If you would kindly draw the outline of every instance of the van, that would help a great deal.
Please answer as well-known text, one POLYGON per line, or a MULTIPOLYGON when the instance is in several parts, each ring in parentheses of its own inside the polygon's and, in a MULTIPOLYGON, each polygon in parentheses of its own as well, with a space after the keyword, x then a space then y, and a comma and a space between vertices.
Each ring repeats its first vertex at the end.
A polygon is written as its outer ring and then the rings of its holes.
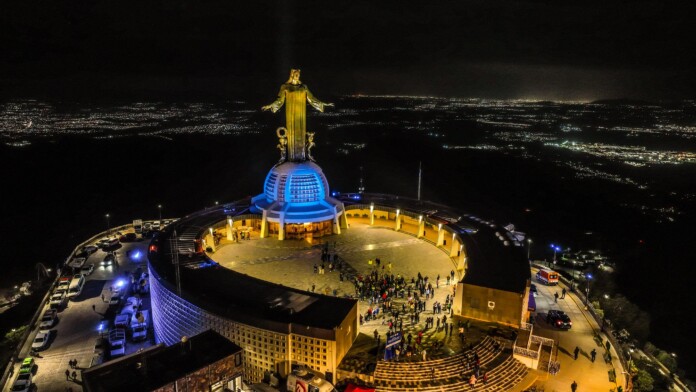
POLYGON ((548 269, 542 269, 537 272, 536 277, 537 281, 543 283, 547 285, 557 285, 559 282, 559 278, 558 273, 552 270, 548 269))

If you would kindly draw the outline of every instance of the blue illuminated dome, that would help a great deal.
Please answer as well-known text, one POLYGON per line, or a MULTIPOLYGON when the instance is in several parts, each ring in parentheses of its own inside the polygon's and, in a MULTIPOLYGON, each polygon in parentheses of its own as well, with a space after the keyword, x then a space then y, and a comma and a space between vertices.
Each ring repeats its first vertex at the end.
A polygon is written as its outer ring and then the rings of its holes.
POLYGON ((335 219, 343 213, 343 204, 330 196, 328 182, 321 168, 313 162, 309 161, 302 162, 285 162, 275 166, 269 171, 264 184, 264 192, 251 200, 256 212, 266 212, 266 218, 269 222, 288 223, 308 223, 325 221, 335 219))
POLYGON ((300 162, 302 163, 287 162, 272 168, 268 174, 265 181, 264 188, 266 200, 270 203, 275 201, 299 204, 316 203, 325 199, 328 194, 328 183, 320 167, 311 161, 300 162))

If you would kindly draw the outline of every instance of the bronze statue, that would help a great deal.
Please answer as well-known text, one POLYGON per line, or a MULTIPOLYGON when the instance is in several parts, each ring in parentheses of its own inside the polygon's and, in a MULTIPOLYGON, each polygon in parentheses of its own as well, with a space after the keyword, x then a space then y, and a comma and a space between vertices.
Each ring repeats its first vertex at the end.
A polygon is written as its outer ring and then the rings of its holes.
POLYGON ((280 150, 281 156, 281 157, 278 163, 281 163, 286 161, 287 155, 287 132, 286 128, 282 127, 278 127, 276 132, 279 139, 279 143, 276 147, 280 150))
POLYGON ((313 132, 307 132, 307 143, 306 152, 307 158, 311 160, 311 161, 315 161, 315 160, 311 154, 311 150, 315 145, 314 141, 314 137, 315 133, 313 132))
POLYGON ((265 111, 270 110, 275 114, 285 103, 287 138, 287 160, 294 162, 301 162, 306 160, 306 102, 322 113, 326 107, 333 107, 333 104, 321 102, 312 95, 307 86, 300 82, 300 69, 291 69, 289 80, 281 86, 277 99, 272 103, 261 108, 265 111))

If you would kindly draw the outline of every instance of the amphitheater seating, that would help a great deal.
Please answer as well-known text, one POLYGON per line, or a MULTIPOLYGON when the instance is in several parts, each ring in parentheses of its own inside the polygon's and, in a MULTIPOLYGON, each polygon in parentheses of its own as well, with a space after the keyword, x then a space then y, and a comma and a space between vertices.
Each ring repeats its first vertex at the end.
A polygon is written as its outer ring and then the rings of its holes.
POLYGON ((381 392, 392 391, 398 392, 415 391, 465 391, 469 390, 478 391, 505 391, 510 389, 520 382, 527 375, 527 368, 506 352, 493 350, 493 339, 487 337, 473 349, 478 353, 481 365, 481 372, 488 372, 488 383, 477 382, 476 387, 472 389, 468 384, 471 370, 467 371, 463 364, 467 354, 462 353, 444 358, 426 361, 414 362, 391 362, 379 361, 375 370, 374 377, 376 390, 381 392), (435 377, 431 372, 435 367, 435 377))

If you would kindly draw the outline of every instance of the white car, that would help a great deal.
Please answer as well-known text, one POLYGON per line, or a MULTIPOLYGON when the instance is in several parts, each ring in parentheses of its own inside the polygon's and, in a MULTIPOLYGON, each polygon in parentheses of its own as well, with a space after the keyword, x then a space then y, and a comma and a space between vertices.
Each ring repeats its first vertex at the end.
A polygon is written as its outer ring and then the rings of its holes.
POLYGON ((30 391, 32 384, 32 372, 27 372, 25 373, 21 373, 17 378, 13 384, 11 391, 14 392, 26 392, 30 391))
POLYGON ((47 332, 40 332, 42 331, 38 332, 35 338, 32 343, 32 349, 37 350, 39 350, 45 348, 48 342, 49 338, 49 333, 47 332))
POLYGON ((57 320, 57 311, 54 309, 50 309, 45 311, 41 320, 39 327, 40 330, 48 330, 52 328, 55 324, 57 320))
POLYGON ((87 276, 89 275, 93 272, 94 268, 94 264, 90 263, 85 265, 80 269, 80 273, 85 276, 87 276))
POLYGON ((125 329, 117 328, 109 332, 109 336, 110 352, 111 357, 117 357, 115 356, 125 355, 125 342, 126 338, 125 333, 125 329))
POLYGON ((49 304, 52 309, 58 309, 64 306, 67 302, 67 298, 65 294, 65 291, 61 290, 56 290, 56 291, 50 298, 49 304))
POLYGON ((153 230, 160 230, 161 225, 160 221, 154 221, 151 226, 153 230))

